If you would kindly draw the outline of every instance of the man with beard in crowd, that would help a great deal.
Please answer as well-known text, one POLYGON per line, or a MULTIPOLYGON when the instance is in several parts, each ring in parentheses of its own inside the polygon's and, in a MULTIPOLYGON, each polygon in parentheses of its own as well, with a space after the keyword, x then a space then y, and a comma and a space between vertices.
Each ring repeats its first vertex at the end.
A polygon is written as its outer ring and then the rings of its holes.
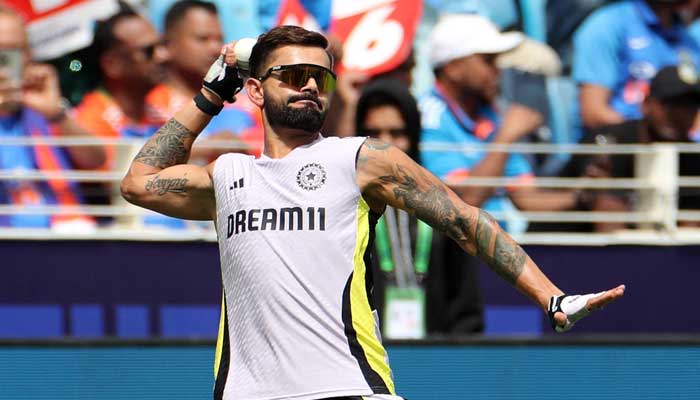
MULTIPOLYGON (((210 66, 218 56, 223 44, 223 37, 217 9, 213 3, 197 0, 183 0, 175 3, 168 9, 165 17, 164 44, 169 56, 166 65, 166 77, 164 82, 156 86, 147 96, 147 103, 156 113, 157 118, 161 124, 165 122, 194 97, 201 88, 201 80, 210 66)), ((260 147, 260 140, 262 136, 262 122, 259 116, 259 110, 242 95, 238 95, 236 103, 226 105, 218 117, 209 124, 199 136, 198 144, 205 140, 226 140, 229 144, 234 140, 244 138, 250 141, 256 141, 255 148, 260 147)), ((193 152, 192 159, 201 161, 206 164, 220 154, 221 150, 200 148, 193 152)))

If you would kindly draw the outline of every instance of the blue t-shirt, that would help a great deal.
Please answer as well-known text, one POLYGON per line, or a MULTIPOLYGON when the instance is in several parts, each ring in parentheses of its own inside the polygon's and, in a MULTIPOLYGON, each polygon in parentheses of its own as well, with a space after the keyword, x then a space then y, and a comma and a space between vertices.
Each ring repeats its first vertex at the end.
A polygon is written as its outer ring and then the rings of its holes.
POLYGON ((574 47, 573 77, 578 84, 593 84, 607 88, 611 91, 610 106, 626 119, 641 119, 641 104, 649 89, 649 82, 662 67, 684 63, 692 63, 696 69, 700 62, 700 49, 697 42, 692 39, 684 25, 679 20, 672 29, 665 29, 661 26, 657 16, 644 0, 635 0, 616 3, 603 7, 592 14, 582 25, 574 36, 574 47))
MULTIPOLYGON (((44 181, 2 180, 0 184, 0 204, 6 204, 34 206, 61 204, 48 180, 44 181)), ((40 114, 28 109, 24 109, 13 115, 0 116, 0 141, 4 138, 17 138, 37 136, 50 136, 50 129, 46 120, 40 114)), ((0 169, 8 171, 36 170, 41 168, 35 146, 13 145, 0 145, 0 169)), ((47 228, 51 226, 51 217, 47 215, 0 215, 0 226, 6 226, 30 228, 47 228)), ((56 147, 43 154, 43 158, 50 157, 49 162, 55 167, 66 169, 70 168, 68 155, 65 148, 56 147)), ((63 201, 81 201, 77 185, 71 182, 61 188, 67 191, 62 197, 63 201)), ((66 205, 75 205, 68 202, 66 205)))
MULTIPOLYGON (((442 95, 439 87, 435 87, 420 99, 419 106, 421 113, 421 144, 427 144, 454 145, 455 149, 450 151, 421 150, 420 155, 421 162, 424 167, 439 178, 446 181, 463 179, 469 176, 469 172, 482 161, 486 155, 485 151, 478 150, 466 152, 460 151, 457 147, 466 145, 491 142, 500 123, 499 119, 495 111, 489 107, 482 108, 476 121, 473 120, 456 105, 442 95)), ((530 178, 533 174, 530 164, 522 155, 513 153, 509 156, 504 167, 503 176, 512 177, 530 178)), ((514 206, 508 197, 506 188, 498 188, 494 195, 485 201, 481 208, 489 212, 508 213, 516 213, 514 206)), ((510 223, 506 223, 506 229, 512 231, 521 229, 510 223)))

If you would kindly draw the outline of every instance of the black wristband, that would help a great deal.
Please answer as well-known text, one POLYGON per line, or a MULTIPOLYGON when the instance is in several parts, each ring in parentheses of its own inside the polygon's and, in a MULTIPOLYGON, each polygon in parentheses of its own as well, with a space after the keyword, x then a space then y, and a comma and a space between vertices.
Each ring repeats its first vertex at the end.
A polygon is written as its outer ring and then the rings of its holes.
POLYGON ((558 296, 551 296, 549 304, 547 311, 548 318, 551 325, 552 329, 556 331, 556 321, 554 317, 556 312, 563 312, 562 307, 561 309, 561 304, 565 297, 568 297, 565 295, 558 296))
POLYGON ((203 112, 211 116, 217 116, 223 108, 223 104, 218 106, 214 104, 210 101, 199 91, 193 100, 196 106, 203 112))

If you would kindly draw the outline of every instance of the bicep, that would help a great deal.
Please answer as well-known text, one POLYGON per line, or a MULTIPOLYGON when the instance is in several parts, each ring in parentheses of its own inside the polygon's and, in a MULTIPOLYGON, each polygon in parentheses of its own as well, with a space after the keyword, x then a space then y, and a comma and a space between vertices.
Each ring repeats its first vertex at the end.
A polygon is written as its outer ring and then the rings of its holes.
POLYGON ((363 145, 358 162, 358 180, 364 195, 376 201, 403 209, 437 229, 446 233, 466 248, 470 246, 468 237, 475 232, 478 210, 465 203, 439 179, 394 147, 370 139, 363 145))
POLYGON ((181 164, 166 168, 154 174, 136 176, 129 174, 122 184, 122 193, 127 200, 135 204, 172 217, 196 220, 210 220, 214 217, 215 205, 215 197, 211 170, 212 166, 206 167, 185 164, 181 164))

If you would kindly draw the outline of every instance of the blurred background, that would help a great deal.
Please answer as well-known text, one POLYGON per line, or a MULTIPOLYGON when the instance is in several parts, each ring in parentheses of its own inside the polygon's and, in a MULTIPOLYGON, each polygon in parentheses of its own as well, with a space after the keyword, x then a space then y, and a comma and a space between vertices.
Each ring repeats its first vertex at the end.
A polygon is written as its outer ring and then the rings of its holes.
MULTIPOLYGON (((329 136, 371 136, 393 143, 446 183, 465 201, 489 211, 524 247, 541 268, 566 293, 589 293, 627 283, 626 297, 562 335, 554 335, 543 312, 439 232, 404 213, 389 208, 378 225, 372 268, 376 286, 373 294, 399 393, 410 399, 589 399, 700 399, 700 313, 695 311, 700 251, 700 0, 212 0, 0 0, 0 399, 185 399, 210 397, 213 386, 213 363, 222 294, 216 233, 211 222, 172 219, 127 204, 119 195, 119 182, 140 146, 201 88, 201 79, 225 42, 258 35, 276 25, 295 24, 326 34, 336 60, 337 86, 322 134, 329 136)), ((262 148, 261 112, 241 92, 196 140, 190 163, 207 164, 230 150, 258 156, 262 148)))

